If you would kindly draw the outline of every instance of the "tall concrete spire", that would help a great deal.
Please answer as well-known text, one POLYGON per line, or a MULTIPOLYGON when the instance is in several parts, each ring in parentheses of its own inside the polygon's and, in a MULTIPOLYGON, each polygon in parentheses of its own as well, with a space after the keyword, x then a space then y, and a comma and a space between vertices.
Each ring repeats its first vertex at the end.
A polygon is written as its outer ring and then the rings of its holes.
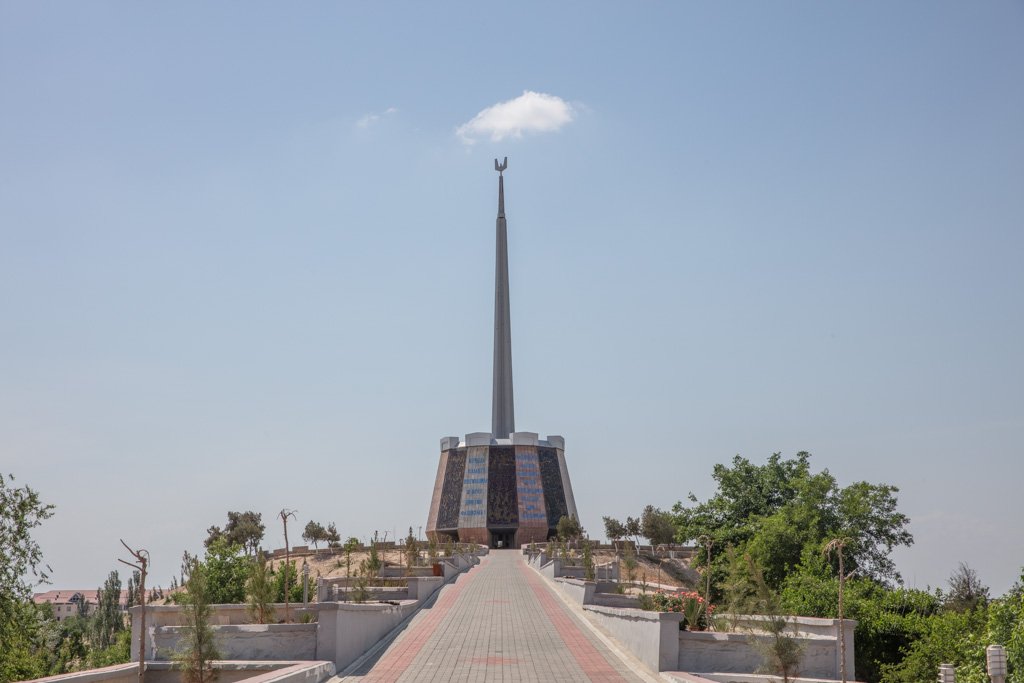
POLYGON ((503 172, 507 167, 507 156, 501 164, 495 158, 495 170, 499 172, 498 209, 496 224, 496 248, 493 377, 492 410, 492 438, 509 438, 510 434, 515 431, 512 368, 507 236, 507 228, 504 207, 503 172))

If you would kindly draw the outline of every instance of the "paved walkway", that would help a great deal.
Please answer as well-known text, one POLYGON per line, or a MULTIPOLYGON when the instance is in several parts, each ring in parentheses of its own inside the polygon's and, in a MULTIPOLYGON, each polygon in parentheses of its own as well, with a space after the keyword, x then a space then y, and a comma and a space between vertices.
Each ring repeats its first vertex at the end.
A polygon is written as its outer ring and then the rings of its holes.
POLYGON ((479 565, 443 588, 433 606, 420 611, 405 629, 357 672, 341 680, 360 683, 465 681, 510 682, 544 681, 601 682, 633 682, 642 681, 592 633, 515 550, 492 551, 479 565))

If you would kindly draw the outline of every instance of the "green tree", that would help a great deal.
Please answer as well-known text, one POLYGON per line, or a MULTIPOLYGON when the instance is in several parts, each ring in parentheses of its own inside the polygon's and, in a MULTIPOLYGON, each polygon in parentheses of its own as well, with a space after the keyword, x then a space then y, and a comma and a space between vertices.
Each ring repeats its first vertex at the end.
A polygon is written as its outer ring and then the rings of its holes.
MULTIPOLYGON (((801 452, 793 459, 785 460, 777 452, 760 466, 736 455, 731 466, 717 464, 712 474, 718 485, 715 495, 701 503, 691 493, 689 508, 678 502, 673 508, 679 541, 689 541, 706 535, 718 547, 734 546, 751 555, 763 570, 767 585, 777 590, 789 572, 799 564, 805 549, 812 546, 817 552, 827 539, 844 536, 855 540, 845 548, 844 558, 848 571, 883 582, 900 579, 890 556, 894 547, 912 544, 913 539, 907 528, 910 519, 897 511, 896 487, 858 482, 841 489, 827 470, 817 473, 810 472, 809 453, 801 452)), ((724 561, 720 556, 718 575, 724 574, 724 561)))
POLYGON ((635 551, 635 547, 633 543, 626 543, 623 555, 623 562, 626 572, 626 582, 631 585, 635 581, 638 562, 635 551))
POLYGON ((990 603, 987 612, 987 629, 991 643, 1003 645, 1006 651, 1009 674, 1008 679, 1009 683, 1024 683, 1024 569, 1022 571, 1020 579, 1006 595, 990 603))
POLYGON ((765 618, 761 627, 767 632, 768 637, 752 634, 750 642, 762 655, 764 659, 763 671, 781 676, 785 683, 798 674, 804 648, 802 642, 787 630, 788 620, 783 613, 780 597, 768 587, 760 570, 748 553, 744 558, 754 590, 754 611, 765 618))
POLYGON ((262 514, 251 511, 242 512, 228 511, 228 524, 222 529, 217 526, 211 526, 208 530, 208 536, 204 544, 208 547, 217 540, 222 539, 227 543, 241 546, 248 555, 256 555, 264 536, 265 526, 262 522, 262 514))
POLYGON ((216 672, 211 664, 220 657, 213 630, 210 625, 211 609, 211 582, 206 567, 201 563, 195 561, 188 571, 189 576, 182 600, 184 605, 181 649, 174 658, 181 664, 183 680, 187 683, 208 683, 216 678, 216 672))
POLYGON ((92 649, 88 656, 88 668, 99 668, 129 662, 131 658, 131 630, 125 629, 118 632, 110 646, 104 649, 92 649))
POLYGON ((383 564, 378 552, 378 535, 375 530, 373 538, 369 546, 369 555, 366 561, 366 565, 364 575, 368 572, 371 575, 377 575, 383 564))
POLYGON ((987 639, 985 610, 979 609, 964 612, 942 611, 925 620, 921 634, 910 643, 903 658, 896 664, 883 667, 881 680, 885 683, 914 683, 925 680, 934 680, 940 663, 950 663, 957 667, 957 680, 963 683, 982 683, 988 679, 985 673, 985 648, 988 644, 987 639))
POLYGON ((624 525, 617 519, 605 516, 607 517, 602 517, 606 536, 610 542, 615 543, 627 535, 627 531, 624 525))
POLYGON ((49 580, 42 568, 42 553, 38 543, 32 539, 32 531, 53 514, 54 506, 42 502, 37 492, 28 487, 14 488, 14 476, 0 473, 0 644, 0 681, 19 680, 41 676, 39 661, 34 655, 34 646, 39 630, 39 616, 31 601, 32 586, 24 577, 32 576, 38 584, 49 580))
POLYGON ((950 577, 949 581, 950 591, 945 597, 943 604, 944 609, 961 612, 973 610, 986 605, 989 600, 989 589, 981 583, 976 571, 963 562, 960 562, 957 569, 950 577))
POLYGON ((41 650, 35 655, 44 662, 43 666, 48 676, 71 672, 86 666, 89 653, 87 633, 88 627, 88 620, 79 614, 58 621, 54 620, 43 625, 40 642, 41 650))
POLYGON ((328 543, 328 547, 333 548, 337 548, 340 543, 340 535, 334 523, 333 522, 328 525, 324 540, 328 543))
POLYGON ((647 505, 642 512, 640 520, 641 535, 649 539, 650 543, 654 546, 673 543, 676 533, 673 514, 661 510, 651 505, 647 505))
POLYGON ((246 593, 250 616, 260 624, 269 623, 273 618, 273 604, 275 596, 275 587, 271 579, 271 574, 264 558, 257 554, 251 561, 250 573, 246 583, 246 593))
POLYGON ((565 541, 571 541, 579 539, 584 533, 584 531, 578 520, 575 516, 562 516, 557 523, 556 532, 560 540, 565 541))
POLYGON ((212 604, 237 604, 246 602, 246 582, 251 572, 252 563, 251 558, 244 555, 241 545, 229 544, 225 538, 216 540, 207 547, 204 560, 201 564, 205 567, 207 580, 206 596, 212 604))
MULTIPOLYGON (((126 606, 129 608, 135 605, 141 604, 141 596, 139 595, 141 574, 138 570, 133 570, 128 580, 127 589, 127 595, 126 606)), ((175 581, 171 586, 177 586, 175 581)))
POLYGON ((595 581, 595 571, 596 571, 591 544, 588 540, 583 543, 582 554, 582 560, 585 574, 584 577, 587 581, 595 581))
POLYGON ((117 571, 111 571, 102 588, 97 591, 97 606, 89 620, 91 645, 95 648, 102 650, 110 647, 115 641, 118 634, 125 630, 124 616, 120 606, 121 580, 117 571))
POLYGON ((419 562, 419 544, 410 525, 404 544, 404 552, 406 559, 407 573, 411 575, 412 569, 419 562))
POLYGON ((285 563, 279 563, 278 567, 273 571, 272 575, 274 586, 274 597, 276 602, 301 602, 302 598, 302 585, 294 562, 287 562, 285 563))
POLYGON ((625 535, 633 539, 635 545, 639 546, 639 538, 641 535, 641 523, 639 519, 627 516, 626 522, 624 523, 625 535))
MULTIPOLYGON (((925 634, 929 619, 939 612, 941 602, 936 595, 925 591, 889 588, 867 577, 857 576, 844 580, 844 617, 856 620, 855 637, 855 671, 857 680, 876 682, 881 680, 883 668, 899 665, 910 645, 925 634)), ((837 618, 839 582, 836 571, 821 552, 807 548, 799 566, 786 578, 781 594, 783 609, 795 615, 829 618, 837 618)))
POLYGON ((326 541, 328 537, 327 529, 320 523, 310 520, 305 527, 302 536, 303 540, 313 544, 316 549, 319 542, 326 541))
POLYGON ((360 541, 355 537, 350 537, 345 543, 343 547, 346 558, 346 577, 351 576, 351 554, 360 548, 360 541))

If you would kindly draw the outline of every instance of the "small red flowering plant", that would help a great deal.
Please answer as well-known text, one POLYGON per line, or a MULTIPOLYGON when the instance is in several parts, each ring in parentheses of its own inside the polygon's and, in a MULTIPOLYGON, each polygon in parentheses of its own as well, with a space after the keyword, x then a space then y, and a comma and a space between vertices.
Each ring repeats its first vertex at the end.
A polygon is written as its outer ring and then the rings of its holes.
POLYGON ((707 602, 698 592, 680 590, 673 592, 658 591, 648 596, 648 600, 643 601, 642 607, 651 611, 683 613, 684 619, 680 627, 688 626, 693 630, 703 630, 707 628, 711 616, 715 610, 715 606, 707 602))

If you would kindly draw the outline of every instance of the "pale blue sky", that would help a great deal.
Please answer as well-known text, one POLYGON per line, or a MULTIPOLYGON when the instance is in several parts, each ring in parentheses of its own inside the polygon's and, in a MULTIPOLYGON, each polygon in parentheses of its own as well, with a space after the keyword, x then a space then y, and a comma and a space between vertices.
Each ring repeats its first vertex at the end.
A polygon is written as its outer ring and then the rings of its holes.
MULTIPOLYGON (((38 534, 58 587, 92 588, 116 565, 120 538, 152 550, 155 581, 164 583, 228 509, 256 509, 269 519, 284 506, 358 536, 424 524, 442 436, 489 429, 495 178, 491 158, 506 155, 517 428, 563 436, 582 523, 599 535, 601 515, 623 516, 712 491, 711 468, 738 453, 754 460, 807 449, 844 484, 859 480, 896 484, 918 543, 896 557, 909 585, 941 585, 962 559, 999 593, 1010 586, 1024 564, 1021 488, 1024 434, 1024 4, 1012 2, 597 4, 174 3, 163 7, 133 3, 0 2, 0 463, 59 507, 38 534), (455 131, 483 110, 526 91, 558 96, 571 108, 572 121, 553 131, 467 144, 455 131)), ((273 525, 267 545, 284 543, 273 525)))

